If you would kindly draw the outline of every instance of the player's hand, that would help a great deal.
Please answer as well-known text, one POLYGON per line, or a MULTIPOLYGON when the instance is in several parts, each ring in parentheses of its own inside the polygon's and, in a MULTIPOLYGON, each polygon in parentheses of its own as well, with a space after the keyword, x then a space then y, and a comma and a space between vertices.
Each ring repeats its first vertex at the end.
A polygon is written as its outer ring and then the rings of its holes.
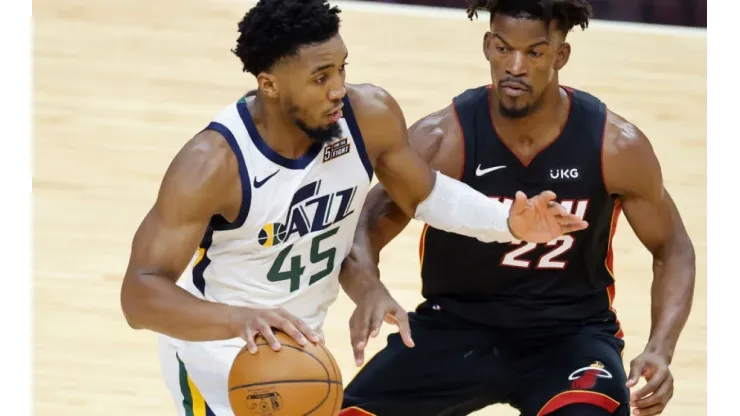
POLYGON ((393 298, 382 283, 378 282, 378 284, 363 295, 361 300, 357 305, 349 321, 351 340, 355 360, 358 367, 364 363, 364 350, 370 337, 376 337, 384 321, 399 327, 399 332, 405 345, 409 347, 414 347, 408 320, 408 315, 404 308, 397 302, 393 298))
POLYGON ((638 415, 656 415, 661 414, 670 400, 673 396, 674 388, 674 380, 669 368, 667 360, 659 354, 646 351, 630 362, 630 373, 626 384, 628 388, 635 387, 641 376, 646 378, 647 382, 643 387, 636 391, 632 392, 630 400, 631 406, 635 408, 633 414, 638 415))
POLYGON ((518 191, 509 212, 509 228, 514 237, 519 240, 536 243, 544 243, 560 237, 564 234, 579 231, 588 227, 588 223, 577 216, 571 213, 555 201, 556 195, 551 191, 545 191, 529 200, 523 192, 518 191))
POLYGON ((235 324, 238 329, 239 336, 245 340, 248 351, 253 354, 259 352, 255 338, 260 334, 275 352, 281 349, 281 344, 273 332, 273 328, 285 333, 295 339, 299 344, 304 346, 308 344, 309 339, 315 343, 321 342, 321 338, 315 333, 301 320, 281 308, 265 309, 240 308, 240 312, 235 318, 235 324))

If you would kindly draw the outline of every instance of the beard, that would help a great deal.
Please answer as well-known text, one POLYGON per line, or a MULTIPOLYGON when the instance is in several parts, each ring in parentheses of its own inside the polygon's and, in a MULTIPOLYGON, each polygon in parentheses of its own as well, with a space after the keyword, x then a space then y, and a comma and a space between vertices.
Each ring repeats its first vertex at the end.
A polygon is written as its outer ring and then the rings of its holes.
POLYGON ((500 114, 505 117, 511 119, 518 119, 523 118, 531 114, 540 108, 542 104, 542 96, 536 98, 531 102, 521 107, 511 106, 513 107, 508 107, 504 105, 502 100, 499 97, 499 106, 500 114))
POLYGON ((338 122, 333 123, 326 127, 312 128, 308 126, 302 121, 298 119, 294 119, 296 124, 312 141, 324 144, 332 141, 337 138, 341 137, 342 133, 342 129, 338 122))
POLYGON ((332 123, 331 125, 322 127, 310 127, 299 117, 300 111, 299 107, 290 102, 288 112, 295 123, 312 141, 323 144, 328 143, 342 136, 342 129, 338 122, 332 123))
POLYGON ((499 103, 499 107, 501 115, 507 118, 513 119, 517 119, 525 117, 529 114, 532 107, 529 105, 519 108, 509 108, 505 106, 501 103, 499 103))

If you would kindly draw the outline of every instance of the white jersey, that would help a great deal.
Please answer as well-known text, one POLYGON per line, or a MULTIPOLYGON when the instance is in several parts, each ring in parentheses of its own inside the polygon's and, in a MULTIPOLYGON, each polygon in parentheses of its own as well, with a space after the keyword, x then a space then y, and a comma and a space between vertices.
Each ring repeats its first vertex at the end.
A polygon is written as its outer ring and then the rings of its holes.
POLYGON ((338 276, 342 262, 350 251, 359 215, 371 182, 373 171, 348 99, 344 99, 344 118, 339 121, 343 135, 327 145, 317 143, 300 159, 288 159, 273 151, 260 136, 248 111, 245 97, 223 109, 207 127, 224 135, 237 157, 243 193, 241 209, 236 220, 230 223, 220 216, 214 217, 195 256, 194 264, 177 283, 194 295, 207 300, 229 304, 253 307, 281 307, 302 320, 315 330, 321 331, 327 310, 337 297, 339 289, 338 276))

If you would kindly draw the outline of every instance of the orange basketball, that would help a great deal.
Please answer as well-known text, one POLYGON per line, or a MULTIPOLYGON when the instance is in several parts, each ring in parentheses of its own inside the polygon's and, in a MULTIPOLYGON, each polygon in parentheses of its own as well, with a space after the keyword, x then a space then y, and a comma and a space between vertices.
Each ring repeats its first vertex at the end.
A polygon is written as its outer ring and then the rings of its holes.
POLYGON ((310 343, 303 347, 285 333, 275 331, 276 336, 282 345, 280 351, 273 351, 261 336, 257 339, 258 353, 253 355, 244 347, 234 359, 230 372, 228 382, 230 404, 235 416, 291 416, 300 415, 323 416, 335 416, 341 408, 343 397, 343 387, 341 373, 333 356, 323 345, 310 343))

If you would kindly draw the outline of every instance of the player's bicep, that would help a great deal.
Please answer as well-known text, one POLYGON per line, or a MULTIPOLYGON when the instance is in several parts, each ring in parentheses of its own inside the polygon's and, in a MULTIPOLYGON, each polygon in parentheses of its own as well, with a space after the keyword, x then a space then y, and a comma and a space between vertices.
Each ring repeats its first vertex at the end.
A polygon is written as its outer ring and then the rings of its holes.
MULTIPOLYGON (((203 237, 211 218, 219 212, 224 199, 224 190, 229 180, 229 154, 220 148, 214 149, 208 142, 200 143, 196 142, 185 146, 175 158, 165 174, 155 203, 142 221, 133 238, 130 261, 127 275, 151 274, 168 277, 176 280, 187 266, 203 237)), ((212 138, 217 144, 219 138, 212 138)))
POLYGON ((462 162, 459 133, 453 106, 449 107, 423 118, 410 127, 406 135, 399 135, 400 139, 395 141, 388 151, 382 155, 379 164, 378 174, 383 186, 398 204, 407 217, 413 217, 416 206, 428 196, 434 184, 434 170, 452 178, 459 178, 462 168, 462 162), (403 207, 403 202, 409 205, 403 207))
MULTIPOLYGON (((431 114, 419 120, 408 129, 408 140, 411 148, 424 162, 430 168, 452 177, 459 177, 462 170, 462 162, 459 133, 453 108, 451 106, 431 114)), ((395 204, 385 189, 383 183, 377 183, 368 195, 366 206, 378 226, 374 233, 380 238, 383 246, 406 226, 411 217, 395 204)))
POLYGON ((419 155, 415 153, 407 143, 399 143, 381 155, 376 171, 379 180, 389 195, 408 217, 413 217, 416 206, 428 196, 434 184, 434 174, 430 168, 419 155))
POLYGON ((676 221, 676 208, 667 192, 663 190, 659 195, 643 196, 639 195, 626 195, 619 198, 625 217, 638 238, 651 252, 655 253, 660 251, 670 239, 674 232, 676 221))
POLYGON ((661 251, 679 235, 685 232, 676 206, 664 186, 661 167, 654 151, 647 138, 635 127, 618 118, 615 122, 614 136, 608 141, 604 161, 604 173, 608 189, 618 197, 625 216, 638 238, 654 254, 661 251))
POLYGON ((367 105, 363 108, 361 124, 373 150, 375 170, 376 174, 384 189, 397 205, 409 216, 413 216, 416 205, 428 195, 434 182, 434 176, 432 171, 417 152, 412 149, 409 142, 407 129, 402 111, 395 100, 385 92, 374 99, 372 103, 367 105))
POLYGON ((197 220, 173 219, 177 214, 170 213, 160 205, 155 205, 147 214, 141 223, 133 238, 129 268, 127 275, 154 275, 166 277, 176 280, 187 266, 205 232, 209 220, 205 218, 197 220))

